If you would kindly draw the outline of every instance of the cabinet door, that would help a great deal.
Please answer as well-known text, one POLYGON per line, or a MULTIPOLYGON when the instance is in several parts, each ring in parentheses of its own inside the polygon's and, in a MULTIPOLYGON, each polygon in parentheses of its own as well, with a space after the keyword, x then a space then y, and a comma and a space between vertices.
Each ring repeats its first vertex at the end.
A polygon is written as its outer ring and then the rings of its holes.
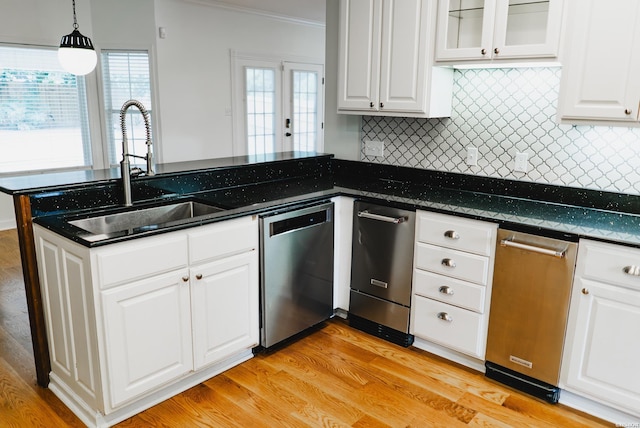
POLYGON ((105 390, 110 391, 109 396, 112 408, 118 407, 132 398, 153 390, 159 386, 177 378, 192 370, 192 346, 188 270, 182 269, 101 292, 102 302, 104 333, 104 347, 107 363, 107 378, 105 382, 105 390))
POLYGON ((380 69, 380 102, 379 107, 381 111, 405 111, 426 112, 426 76, 427 54, 431 48, 428 44, 433 1, 427 2, 420 0, 388 0, 383 3, 382 35, 380 69))
POLYGON ((436 60, 440 61, 461 60, 490 59, 492 55, 492 43, 494 27, 496 0, 438 0, 436 47, 436 60))
POLYGON ((528 0, 497 0, 497 4, 493 45, 493 59, 511 58, 556 57, 558 53, 560 34, 562 24, 563 0, 532 1, 528 0))
POLYGON ((221 360, 237 352, 257 345, 259 338, 259 299, 258 256, 255 250, 196 267, 191 268, 194 345, 194 361, 196 369, 221 360))
POLYGON ((340 45, 338 79, 338 110, 363 110, 378 111, 379 70, 382 0, 340 0, 340 45))
POLYGON ((608 120, 628 122, 638 121, 638 104, 640 100, 640 34, 640 2, 633 0, 619 0, 614 5, 608 0, 590 0, 571 3, 572 7, 568 12, 571 18, 565 43, 565 60, 561 88, 559 112, 562 119, 608 120))
POLYGON ((576 278, 571 306, 571 324, 574 328, 569 334, 571 339, 567 345, 570 358, 565 358, 563 366, 567 372, 565 378, 567 389, 572 389, 638 415, 640 407, 640 370, 638 370, 638 357, 640 350, 640 292, 584 279, 576 278))

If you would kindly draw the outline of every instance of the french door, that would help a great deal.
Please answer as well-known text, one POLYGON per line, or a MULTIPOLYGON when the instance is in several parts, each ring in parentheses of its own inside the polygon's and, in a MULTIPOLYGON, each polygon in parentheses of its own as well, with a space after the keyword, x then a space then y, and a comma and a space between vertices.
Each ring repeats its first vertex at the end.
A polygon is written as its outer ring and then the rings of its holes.
POLYGON ((310 63, 270 60, 262 60, 234 57, 234 76, 236 80, 234 84, 234 152, 238 155, 257 155, 287 151, 312 151, 321 152, 323 148, 323 65, 310 63))

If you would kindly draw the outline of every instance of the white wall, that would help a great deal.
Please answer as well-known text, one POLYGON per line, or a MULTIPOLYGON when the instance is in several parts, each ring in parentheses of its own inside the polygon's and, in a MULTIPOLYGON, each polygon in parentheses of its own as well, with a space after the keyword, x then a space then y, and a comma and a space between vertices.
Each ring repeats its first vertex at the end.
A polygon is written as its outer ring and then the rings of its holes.
POLYGON ((325 75, 326 79, 325 90, 325 152, 334 154, 336 158, 351 160, 359 160, 360 154, 360 133, 361 115, 351 115, 337 114, 337 82, 339 35, 339 0, 327 0, 326 9, 326 42, 325 75))
MULTIPOLYGON (((91 38, 96 48, 149 48, 156 63, 154 69, 157 93, 154 107, 158 113, 154 135, 157 161, 170 162, 232 156, 232 117, 225 113, 231 106, 231 78, 230 49, 250 53, 311 58, 323 61, 325 45, 325 27, 222 8, 186 0, 76 0, 76 11, 80 31, 91 38), (167 38, 158 38, 158 26, 166 28, 167 38)), ((30 44, 57 47, 62 36, 73 31, 72 0, 0 0, 0 43, 30 44)), ((12 198, 0 193, 0 229, 14 227, 12 198)), ((93 129, 92 138, 100 138, 100 115, 92 110, 90 117, 93 129)), ((88 89, 97 97, 97 85, 93 83, 94 87, 88 89)), ((89 84, 96 81, 95 72, 88 79, 89 84)))
POLYGON ((230 49, 251 53, 272 53, 284 56, 301 56, 323 60, 325 45, 324 28, 229 10, 199 3, 180 0, 155 0, 156 25, 166 28, 167 38, 157 40, 157 58, 160 95, 160 120, 162 132, 161 155, 163 162, 233 156, 232 133, 232 117, 226 114, 226 110, 231 108, 231 74, 230 49))

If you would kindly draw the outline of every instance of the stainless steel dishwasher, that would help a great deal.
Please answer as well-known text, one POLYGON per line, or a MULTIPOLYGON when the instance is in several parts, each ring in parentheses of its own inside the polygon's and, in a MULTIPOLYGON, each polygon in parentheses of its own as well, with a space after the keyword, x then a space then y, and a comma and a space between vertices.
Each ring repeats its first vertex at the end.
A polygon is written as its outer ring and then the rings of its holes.
POLYGON ((262 215, 260 219, 260 269, 261 285, 260 294, 261 306, 260 346, 268 348, 305 330, 333 316, 333 264, 334 242, 334 203, 326 202, 317 205, 283 211, 278 211, 262 215))
POLYGON ((413 342, 413 335, 409 334, 410 309, 412 286, 413 253, 415 234, 415 212, 356 200, 354 207, 352 251, 352 267, 349 312, 349 321, 351 326, 403 346, 410 346, 413 342))
POLYGON ((578 243, 500 229, 498 232, 486 352, 486 376, 553 403, 558 401, 560 392, 558 383, 578 243))

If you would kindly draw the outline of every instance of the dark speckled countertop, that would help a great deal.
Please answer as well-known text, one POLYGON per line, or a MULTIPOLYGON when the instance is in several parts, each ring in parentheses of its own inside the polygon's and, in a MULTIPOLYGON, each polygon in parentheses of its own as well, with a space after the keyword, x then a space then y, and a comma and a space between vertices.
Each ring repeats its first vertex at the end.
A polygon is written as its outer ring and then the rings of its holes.
POLYGON ((448 173, 333 159, 331 155, 319 155, 307 153, 285 153, 259 158, 241 157, 158 166, 158 175, 134 180, 134 199, 139 207, 184 198, 194 199, 225 208, 222 212, 207 216, 195 222, 174 224, 160 230, 128 231, 99 241, 65 222, 70 218, 79 218, 119 209, 121 191, 117 172, 106 171, 88 174, 66 173, 0 179, 0 190, 8 194, 30 194, 35 222, 87 246, 97 246, 250 214, 256 214, 326 199, 339 195, 361 198, 405 207, 430 210, 499 223, 500 227, 575 241, 582 237, 640 247, 640 200, 637 196, 448 173))

